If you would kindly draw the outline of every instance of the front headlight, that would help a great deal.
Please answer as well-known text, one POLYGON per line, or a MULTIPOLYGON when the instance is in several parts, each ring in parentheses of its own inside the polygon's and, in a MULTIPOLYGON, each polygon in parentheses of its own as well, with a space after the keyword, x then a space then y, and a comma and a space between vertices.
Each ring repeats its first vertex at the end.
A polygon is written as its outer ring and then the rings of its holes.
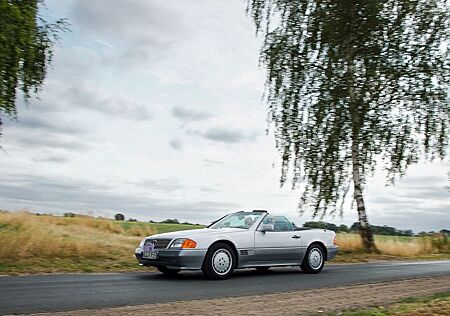
POLYGON ((197 243, 193 240, 186 238, 187 239, 183 238, 181 239, 177 239, 173 241, 170 247, 170 248, 174 248, 187 249, 191 248, 191 249, 196 247, 197 243))
POLYGON ((171 248, 181 248, 183 244, 186 239, 177 239, 173 241, 170 247, 171 248))
POLYGON ((146 238, 144 238, 140 243, 138 247, 141 248, 144 246, 146 238))

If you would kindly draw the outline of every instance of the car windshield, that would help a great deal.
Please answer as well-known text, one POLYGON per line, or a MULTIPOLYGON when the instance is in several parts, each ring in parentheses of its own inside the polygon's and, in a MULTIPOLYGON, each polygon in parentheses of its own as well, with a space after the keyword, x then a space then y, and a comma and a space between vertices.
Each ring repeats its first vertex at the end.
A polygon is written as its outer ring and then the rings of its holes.
POLYGON ((237 212, 239 213, 234 213, 227 216, 221 219, 215 223, 208 227, 214 229, 231 228, 235 228, 248 229, 260 218, 263 213, 259 212, 237 212))

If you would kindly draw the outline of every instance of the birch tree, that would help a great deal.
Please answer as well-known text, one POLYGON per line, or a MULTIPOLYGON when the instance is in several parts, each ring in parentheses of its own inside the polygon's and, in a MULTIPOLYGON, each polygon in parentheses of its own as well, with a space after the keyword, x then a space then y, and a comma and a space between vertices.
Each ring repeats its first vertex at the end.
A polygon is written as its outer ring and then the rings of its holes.
POLYGON ((269 122, 273 128, 277 146, 282 158, 280 185, 291 182, 294 189, 302 183, 302 191, 299 206, 301 211, 312 207, 314 216, 343 211, 342 204, 350 188, 356 206, 362 242, 367 251, 376 250, 368 219, 364 196, 366 180, 372 175, 377 165, 381 165, 392 182, 420 159, 444 158, 448 141, 450 110, 448 100, 449 78, 449 1, 439 0, 294 0, 248 0, 248 14, 255 23, 257 34, 262 35, 263 43, 260 52, 260 63, 266 70, 266 99, 269 111, 269 122))

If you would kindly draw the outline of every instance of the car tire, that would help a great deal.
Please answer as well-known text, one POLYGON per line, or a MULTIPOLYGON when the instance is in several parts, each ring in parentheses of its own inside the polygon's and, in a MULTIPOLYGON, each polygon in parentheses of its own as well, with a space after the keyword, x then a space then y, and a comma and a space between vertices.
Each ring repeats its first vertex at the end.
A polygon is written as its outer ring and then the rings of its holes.
POLYGON ((255 269, 259 272, 266 272, 271 268, 267 266, 262 266, 260 267, 255 267, 255 269))
POLYGON ((301 268, 304 273, 310 274, 314 274, 318 273, 323 269, 325 261, 325 254, 323 248, 318 244, 314 244, 310 245, 306 253, 302 263, 301 268))
POLYGON ((164 266, 159 266, 161 267, 157 267, 158 271, 159 271, 164 274, 169 276, 173 276, 177 275, 180 271, 180 269, 170 269, 164 266))
POLYGON ((205 257, 202 268, 203 273, 206 278, 213 280, 218 280, 227 279, 233 272, 236 265, 236 258, 233 249, 228 245, 224 243, 216 243, 211 246, 208 251, 205 257))

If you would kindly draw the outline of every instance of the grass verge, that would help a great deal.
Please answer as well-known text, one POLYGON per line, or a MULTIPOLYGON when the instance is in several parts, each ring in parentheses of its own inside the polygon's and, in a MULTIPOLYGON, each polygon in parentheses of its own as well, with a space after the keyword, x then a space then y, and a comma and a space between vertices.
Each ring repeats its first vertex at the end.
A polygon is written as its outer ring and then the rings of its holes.
POLYGON ((446 292, 444 293, 440 293, 425 297, 413 297, 402 300, 398 303, 386 306, 382 306, 375 308, 351 311, 347 311, 336 313, 326 314, 332 316, 340 315, 343 316, 401 316, 438 315, 450 315, 450 292, 446 292))

